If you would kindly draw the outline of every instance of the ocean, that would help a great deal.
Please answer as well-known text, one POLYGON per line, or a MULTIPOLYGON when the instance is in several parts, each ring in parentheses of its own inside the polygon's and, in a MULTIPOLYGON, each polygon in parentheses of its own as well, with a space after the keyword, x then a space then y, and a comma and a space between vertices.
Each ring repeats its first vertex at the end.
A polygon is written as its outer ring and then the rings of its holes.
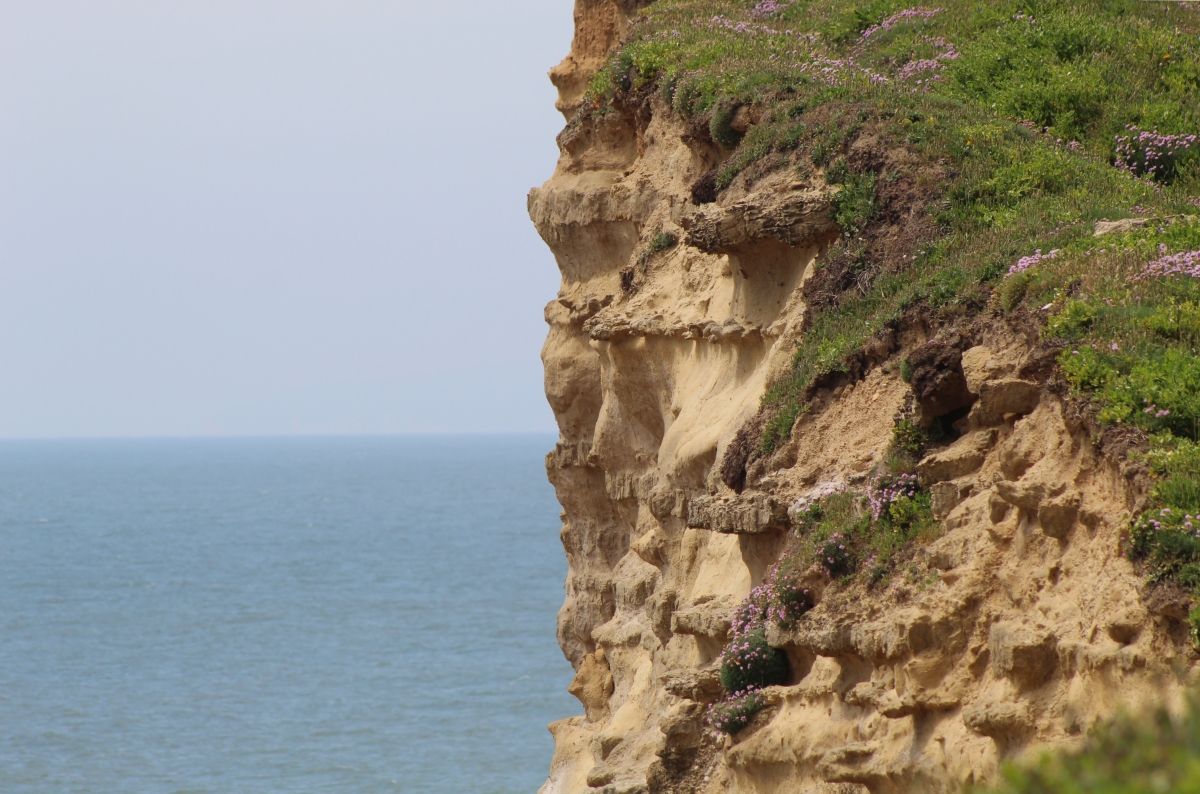
POLYGON ((533 794, 547 775, 553 745, 545 724, 582 710, 565 691, 572 674, 554 639, 565 571, 556 503, 542 464, 551 436, 413 436, 408 437, 0 442, 0 792, 7 794, 264 794, 411 792, 425 794, 533 794))

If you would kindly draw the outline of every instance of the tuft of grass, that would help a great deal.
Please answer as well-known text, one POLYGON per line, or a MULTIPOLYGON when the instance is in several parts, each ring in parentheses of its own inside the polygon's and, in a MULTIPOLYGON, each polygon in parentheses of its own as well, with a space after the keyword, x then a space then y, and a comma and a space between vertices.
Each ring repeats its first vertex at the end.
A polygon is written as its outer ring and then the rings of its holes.
POLYGON ((842 180, 842 188, 834 197, 835 219, 847 237, 855 237, 870 223, 878 210, 876 198, 876 174, 868 173, 839 175, 842 180))
POLYGON ((678 243, 678 239, 676 235, 670 232, 660 229, 654 235, 647 246, 638 257, 639 264, 644 266, 648 262, 656 255, 675 247, 678 243))
POLYGON ((741 105, 742 104, 731 101, 725 101, 713 111, 709 126, 711 136, 716 143, 728 149, 734 149, 741 142, 742 134, 732 128, 732 124, 741 105))
POLYGON ((649 248, 652 253, 657 253, 668 250, 676 246, 678 242, 677 236, 670 232, 660 230, 652 239, 649 248))
POLYGON ((787 404, 766 423, 759 446, 760 454, 766 455, 770 454, 784 441, 790 437, 791 431, 796 421, 805 411, 806 407, 794 402, 787 404))

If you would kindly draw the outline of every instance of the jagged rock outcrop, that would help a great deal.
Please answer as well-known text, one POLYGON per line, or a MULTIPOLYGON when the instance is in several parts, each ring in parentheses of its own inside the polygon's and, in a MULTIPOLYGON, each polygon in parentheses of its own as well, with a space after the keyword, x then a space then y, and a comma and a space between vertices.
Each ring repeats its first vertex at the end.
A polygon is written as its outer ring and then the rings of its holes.
MULTIPOLYGON (((546 308, 545 387, 562 437, 546 466, 565 513, 561 537, 570 564, 557 638, 578 673, 572 687, 587 713, 551 725, 557 748, 543 794, 664 792, 943 791, 994 776, 1001 760, 1040 746, 1075 746, 1089 726, 1122 705, 1133 707, 1177 697, 1195 663, 1178 603, 1147 603, 1142 582, 1120 552, 1120 538, 1142 495, 1121 458, 1098 449, 1068 403, 1047 386, 1035 337, 998 319, 946 338, 918 321, 898 328, 879 357, 885 363, 820 389, 783 447, 751 464, 737 493, 721 479, 721 464, 773 379, 788 368, 806 311, 801 287, 836 235, 828 185, 786 173, 732 186, 714 203, 695 205, 691 186, 722 158, 651 97, 639 109, 577 120, 560 136, 561 157, 553 178, 529 194, 529 213, 562 269, 562 291, 546 308), (767 639, 788 653, 794 680, 763 693, 771 705, 735 738, 719 737, 704 725, 704 708, 722 694, 715 666, 735 609, 783 551, 789 531, 788 505, 826 486, 860 483, 888 451, 896 418, 908 411, 927 416, 961 415, 958 438, 928 453, 917 471, 943 527, 939 539, 917 549, 890 587, 871 589, 813 580, 818 605, 789 631, 772 627, 767 639), (663 251, 648 245, 663 230, 679 242, 663 251), (911 361, 912 383, 902 381, 895 361, 911 361)), ((575 51, 552 73, 567 115, 577 107, 587 78, 626 27, 633 3, 578 0, 575 51)))

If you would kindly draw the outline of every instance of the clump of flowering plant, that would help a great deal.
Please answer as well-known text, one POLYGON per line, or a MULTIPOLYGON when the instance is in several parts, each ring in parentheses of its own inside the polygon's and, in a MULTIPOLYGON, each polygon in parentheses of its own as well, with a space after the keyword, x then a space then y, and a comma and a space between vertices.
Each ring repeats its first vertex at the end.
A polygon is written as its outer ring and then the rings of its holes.
POLYGON ((710 727, 722 733, 733 735, 744 729, 758 712, 767 705, 756 691, 735 693, 710 706, 706 720, 710 727))
POLYGON ((785 2, 777 2, 777 0, 760 0, 751 12, 752 16, 761 17, 765 17, 774 15, 785 9, 790 4, 785 2))
POLYGON ((1158 132, 1158 126, 1151 131, 1141 130, 1133 125, 1127 125, 1128 136, 1116 136, 1116 150, 1113 165, 1132 174, 1161 182, 1167 182, 1175 178, 1181 158, 1196 145, 1195 133, 1184 136, 1168 136, 1158 132))
POLYGON ((1197 134, 1160 134, 1156 128, 1150 131, 1142 130, 1134 125, 1127 125, 1128 135, 1115 136, 1114 165, 1124 171, 1161 182, 1168 182, 1176 176, 1181 159, 1196 146, 1198 139, 1197 134))
POLYGON ((867 497, 872 519, 877 522, 889 516, 890 508, 895 504, 905 499, 909 499, 916 496, 919 490, 918 483, 914 474, 881 474, 868 481, 867 497))
POLYGON ((765 622, 759 621, 751 623, 735 618, 729 642, 720 657, 720 680, 724 689, 731 693, 755 691, 767 686, 786 683, 789 676, 789 667, 784 652, 770 646, 766 639, 765 622))
POLYGON ((790 673, 786 655, 778 649, 771 647, 766 639, 767 620, 787 620, 798 617, 811 606, 807 592, 796 585, 777 566, 762 585, 754 588, 734 613, 729 633, 729 641, 719 658, 721 683, 727 693, 747 693, 772 685, 786 683, 790 673))
POLYGON ((1171 578, 1190 590, 1200 587, 1200 510, 1192 511, 1166 507, 1147 511, 1135 521, 1129 535, 1127 547, 1121 551, 1134 559, 1148 563, 1152 570, 1152 580, 1171 578))
POLYGON ((836 577, 846 576, 854 572, 853 555, 848 547, 849 539, 840 532, 833 532, 817 549, 817 563, 823 567, 831 577, 836 577))
POLYGON ((915 7, 900 11, 890 16, 878 24, 870 26, 863 31, 860 36, 860 41, 866 41, 883 31, 891 31, 897 24, 912 23, 927 20, 942 12, 942 8, 926 9, 915 7))
POLYGON ((796 570, 779 565, 772 568, 763 585, 759 587, 766 604, 766 618, 780 626, 787 628, 792 626, 809 611, 813 608, 814 602, 810 591, 801 585, 796 570))
POLYGON ((784 623, 797 619, 813 606, 807 591, 797 585, 794 580, 776 566, 763 584, 753 589, 736 611, 731 622, 729 641, 718 660, 722 687, 729 693, 728 697, 709 708, 708 724, 721 732, 732 734, 743 729, 765 704, 756 692, 767 686, 786 683, 791 672, 784 652, 769 645, 766 638, 767 620, 784 623))
POLYGON ((1005 276, 1011 276, 1022 273, 1046 260, 1054 259, 1060 253, 1060 249, 1054 249, 1043 255, 1041 249, 1036 249, 1034 254, 1019 259, 1017 263, 1011 266, 1005 276))
POLYGON ((1153 278, 1163 278, 1175 276, 1184 276, 1194 278, 1200 278, 1200 250, 1191 251, 1172 254, 1165 254, 1166 248, 1164 244, 1160 249, 1160 258, 1148 264, 1137 274, 1131 277, 1131 281, 1138 281, 1153 278))

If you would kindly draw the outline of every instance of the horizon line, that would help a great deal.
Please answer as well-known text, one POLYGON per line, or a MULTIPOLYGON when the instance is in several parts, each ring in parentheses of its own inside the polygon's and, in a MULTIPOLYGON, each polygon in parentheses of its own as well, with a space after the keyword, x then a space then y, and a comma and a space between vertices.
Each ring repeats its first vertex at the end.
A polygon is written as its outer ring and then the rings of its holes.
POLYGON ((59 436, 0 436, 0 444, 9 442, 102 441, 241 440, 338 439, 397 438, 413 437, 526 436, 558 436, 557 430, 491 430, 487 431, 419 431, 395 432, 323 433, 205 434, 115 435, 59 436))

